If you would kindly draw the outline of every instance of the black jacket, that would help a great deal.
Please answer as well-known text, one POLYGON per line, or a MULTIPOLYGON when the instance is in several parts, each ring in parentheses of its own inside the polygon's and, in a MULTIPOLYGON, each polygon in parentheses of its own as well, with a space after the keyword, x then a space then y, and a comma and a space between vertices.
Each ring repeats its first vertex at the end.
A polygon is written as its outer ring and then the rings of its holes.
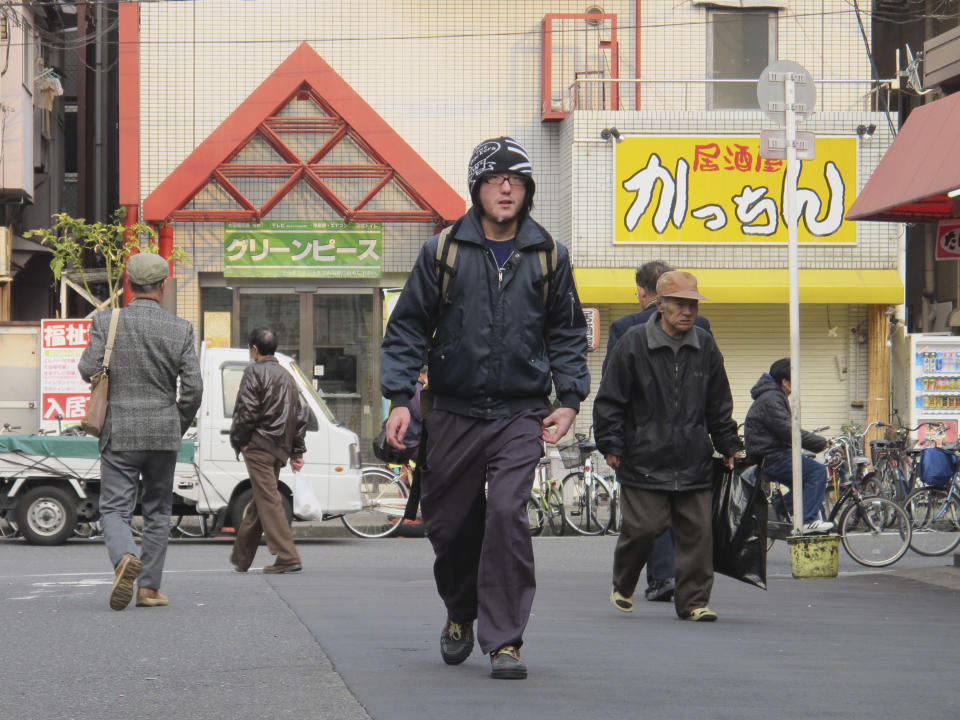
MULTIPOLYGON (((620 338, 632 327, 643 324, 657 311, 655 302, 651 302, 644 309, 637 313, 630 314, 620 318, 612 323, 609 330, 608 344, 602 366, 602 373, 606 371, 609 357, 620 338)), ((711 332, 709 320, 704 316, 698 314, 695 319, 695 325, 702 328, 708 332, 711 332)))
POLYGON ((677 355, 664 340, 657 328, 661 315, 657 312, 644 324, 630 329, 615 347, 594 402, 594 430, 599 451, 620 457, 618 479, 626 486, 651 490, 674 491, 700 490, 713 486, 713 448, 726 456, 733 456, 740 448, 735 422, 732 418, 732 397, 722 355, 709 332, 695 326, 685 334, 677 355))
POLYGON ((301 458, 305 451, 306 416, 303 412, 298 389, 292 375, 281 366, 277 358, 271 355, 250 364, 244 371, 238 391, 230 432, 230 444, 239 454, 241 447, 249 446, 269 452, 284 463, 291 457, 301 458))
POLYGON ((429 344, 429 382, 435 408, 473 417, 491 419, 507 417, 525 409, 546 407, 552 382, 561 405, 577 410, 591 388, 586 359, 585 320, 573 280, 568 252, 562 244, 557 244, 557 266, 545 306, 542 294, 543 275, 537 250, 552 248, 548 232, 527 216, 521 222, 514 240, 515 250, 500 273, 492 252, 487 248, 478 213, 472 208, 459 222, 448 241, 460 244, 442 308, 436 265, 437 235, 425 243, 389 320, 381 350, 381 392, 395 406, 409 406, 425 348, 429 344))
MULTIPOLYGON (((791 452, 791 412, 787 396, 773 377, 768 373, 763 373, 751 390, 753 402, 746 415, 744 426, 744 436, 746 449, 749 456, 766 460, 791 452)), ((827 441, 816 434, 801 430, 801 444, 803 448, 815 452, 820 452, 826 447, 827 441)))

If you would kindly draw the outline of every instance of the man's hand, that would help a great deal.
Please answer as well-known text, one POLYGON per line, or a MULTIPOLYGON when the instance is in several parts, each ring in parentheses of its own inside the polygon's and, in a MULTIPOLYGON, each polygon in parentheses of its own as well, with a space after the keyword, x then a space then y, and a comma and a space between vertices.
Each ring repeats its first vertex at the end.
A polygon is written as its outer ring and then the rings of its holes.
POLYGON ((293 472, 300 472, 304 465, 304 461, 302 457, 297 458, 292 458, 290 461, 290 465, 293 472))
POLYGON ((385 437, 388 444, 398 450, 404 450, 406 446, 403 441, 411 419, 409 407, 401 406, 392 408, 385 426, 385 437))
POLYGON ((550 443, 556 443, 565 435, 575 420, 577 412, 570 408, 561 407, 556 409, 542 421, 542 426, 543 430, 542 437, 543 441, 550 443), (555 431, 551 432, 549 430, 550 426, 555 426, 555 431))
POLYGON ((605 460, 607 465, 616 471, 618 470, 620 461, 620 457, 615 455, 609 454, 605 454, 605 460))
POLYGON ((725 467, 732 470, 734 466, 735 456, 723 456, 722 461, 725 467))

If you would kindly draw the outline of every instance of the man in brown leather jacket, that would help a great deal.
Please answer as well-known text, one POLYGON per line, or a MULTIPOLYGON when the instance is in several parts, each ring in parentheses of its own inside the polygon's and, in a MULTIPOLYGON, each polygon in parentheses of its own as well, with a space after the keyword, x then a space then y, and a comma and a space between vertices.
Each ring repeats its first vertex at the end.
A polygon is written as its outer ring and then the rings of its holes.
POLYGON ((231 445, 238 453, 242 452, 252 485, 253 499, 245 511, 241 525, 237 530, 230 561, 238 572, 246 572, 251 565, 262 535, 266 536, 268 549, 276 556, 275 563, 264 567, 264 573, 283 573, 300 571, 302 567, 278 487, 279 472, 289 458, 291 467, 296 473, 302 468, 305 449, 306 420, 303 415, 298 391, 294 379, 275 357, 277 342, 275 333, 267 327, 258 327, 251 332, 248 343, 252 362, 244 371, 238 391, 230 434, 231 445))

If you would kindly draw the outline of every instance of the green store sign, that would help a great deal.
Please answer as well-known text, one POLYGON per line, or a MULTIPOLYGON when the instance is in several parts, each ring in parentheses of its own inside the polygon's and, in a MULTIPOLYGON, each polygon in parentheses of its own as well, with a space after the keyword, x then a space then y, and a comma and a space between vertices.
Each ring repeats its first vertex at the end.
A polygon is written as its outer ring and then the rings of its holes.
POLYGON ((286 221, 280 220, 257 223, 224 223, 224 275, 230 277, 279 277, 368 278, 382 276, 382 223, 352 223, 340 221, 286 221))

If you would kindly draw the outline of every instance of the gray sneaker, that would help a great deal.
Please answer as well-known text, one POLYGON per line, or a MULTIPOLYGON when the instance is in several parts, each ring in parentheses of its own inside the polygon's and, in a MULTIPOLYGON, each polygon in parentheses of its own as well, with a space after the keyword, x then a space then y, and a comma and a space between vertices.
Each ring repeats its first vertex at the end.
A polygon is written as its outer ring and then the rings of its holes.
POLYGON ((441 654, 445 663, 452 665, 463 663, 469 656, 474 648, 474 636, 472 621, 465 623, 455 622, 449 618, 441 634, 441 654))
POLYGON ((491 654, 491 676, 496 679, 525 679, 527 676, 527 670, 526 666, 522 661, 519 656, 518 648, 511 645, 505 645, 491 654))
POLYGON ((670 602, 673 600, 675 589, 675 582, 674 578, 665 578, 667 579, 653 580, 645 591, 644 596, 647 601, 653 601, 670 602))

